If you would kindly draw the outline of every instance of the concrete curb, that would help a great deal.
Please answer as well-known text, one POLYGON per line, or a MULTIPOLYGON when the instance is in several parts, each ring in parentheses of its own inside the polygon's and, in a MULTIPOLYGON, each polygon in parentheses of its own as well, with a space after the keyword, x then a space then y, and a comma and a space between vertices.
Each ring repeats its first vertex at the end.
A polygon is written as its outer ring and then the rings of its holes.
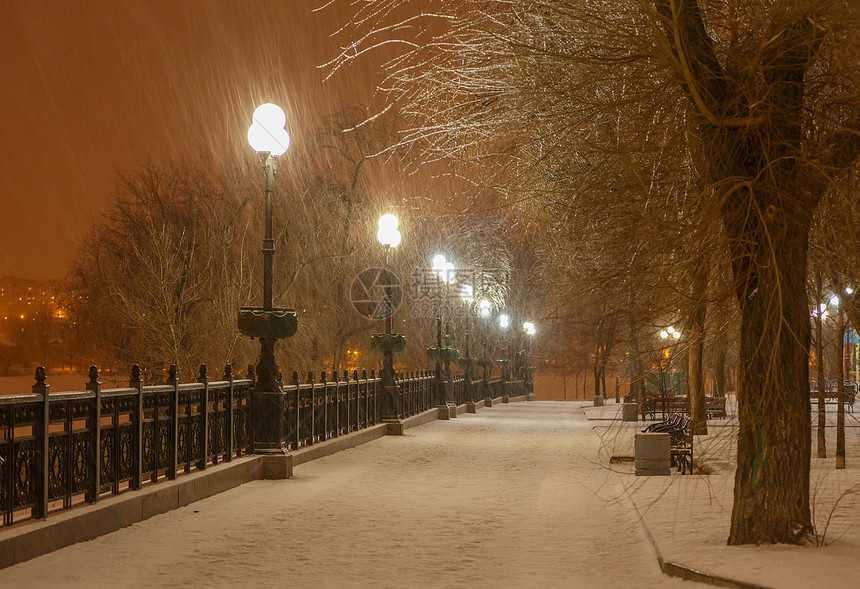
POLYGON ((667 575, 710 585, 738 589, 772 589, 772 588, 698 570, 679 563, 665 560, 655 539, 646 524, 643 517, 636 504, 628 495, 630 503, 653 549, 662 572, 667 575))
MULTIPOLYGON (((772 589, 772 588, 698 570, 676 562, 668 561, 664 558, 657 542, 647 525, 643 516, 632 497, 626 484, 622 482, 631 506, 646 536, 654 551, 661 570, 666 575, 710 585, 738 589, 772 589)), ((591 421, 586 414, 586 421, 591 421)), ((619 414, 618 421, 622 421, 619 414)), ((585 414, 583 405, 583 414, 585 414)))
POLYGON ((80 507, 52 515, 46 520, 30 522, 3 531, 0 535, 0 568, 4 568, 79 542, 87 541, 165 512, 170 511, 215 494, 231 489, 251 480, 270 478, 274 473, 265 468, 264 464, 273 462, 285 462, 284 456, 274 457, 262 455, 240 458, 185 475, 177 479, 146 486, 139 491, 130 491, 117 496, 105 498, 94 504, 85 504, 80 507))

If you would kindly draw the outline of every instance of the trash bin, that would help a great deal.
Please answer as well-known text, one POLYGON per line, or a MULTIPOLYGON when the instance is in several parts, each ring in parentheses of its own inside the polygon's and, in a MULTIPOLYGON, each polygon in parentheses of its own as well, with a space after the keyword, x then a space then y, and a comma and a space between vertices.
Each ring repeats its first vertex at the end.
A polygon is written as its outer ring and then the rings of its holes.
POLYGON ((622 421, 629 422, 638 422, 639 407, 637 403, 622 403, 622 421))
POLYGON ((670 476, 670 434, 664 433, 638 432, 635 436, 634 446, 635 466, 635 476, 670 476))

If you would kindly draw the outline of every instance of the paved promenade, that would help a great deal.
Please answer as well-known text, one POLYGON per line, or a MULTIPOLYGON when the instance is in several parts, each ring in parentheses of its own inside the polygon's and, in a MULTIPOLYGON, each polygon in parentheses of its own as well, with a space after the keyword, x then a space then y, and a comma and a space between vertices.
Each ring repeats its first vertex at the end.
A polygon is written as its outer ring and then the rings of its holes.
MULTIPOLYGON (((852 414, 848 420, 848 469, 835 472, 832 459, 813 459, 812 487, 815 498, 815 525, 824 547, 750 546, 729 548, 726 544, 731 510, 736 426, 731 411, 728 419, 709 422, 710 435, 696 437, 697 474, 691 476, 633 477, 633 463, 618 460, 632 454, 633 434, 644 425, 620 422, 618 406, 592 407, 589 402, 534 402, 499 405, 447 421, 436 421, 295 467, 292 480, 256 481, 102 537, 0 571, 2 589, 50 587, 471 587, 692 587, 700 584, 661 574, 660 563, 682 574, 692 574, 734 587, 844 587, 856 585, 856 556, 860 550, 857 491, 860 487, 860 423, 852 414)), ((827 442, 832 453, 835 430, 831 406, 827 442)))
POLYGON ((0 585, 5 589, 43 587, 494 587, 680 587, 694 584, 664 576, 634 512, 621 501, 622 481, 597 461, 599 441, 579 404, 531 402, 503 405, 410 429, 401 437, 391 436, 297 467, 291 480, 253 482, 89 542, 75 545, 0 571, 0 585))

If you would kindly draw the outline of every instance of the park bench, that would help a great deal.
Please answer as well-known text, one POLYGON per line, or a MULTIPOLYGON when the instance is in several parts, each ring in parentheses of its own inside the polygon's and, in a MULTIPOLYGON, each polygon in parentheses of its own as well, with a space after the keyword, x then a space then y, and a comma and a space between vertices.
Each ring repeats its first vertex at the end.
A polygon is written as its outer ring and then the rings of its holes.
POLYGON ((673 413, 664 421, 650 425, 642 431, 649 433, 668 433, 670 437, 670 464, 677 467, 679 472, 693 474, 693 438, 691 422, 690 418, 686 415, 678 413, 673 413))
POLYGON ((726 407, 726 397, 706 397, 706 411, 708 419, 721 418, 727 418, 726 407))
POLYGON ((651 419, 655 419, 658 412, 662 414, 664 410, 666 414, 682 413, 683 414, 688 413, 687 400, 687 396, 668 396, 664 398, 660 397, 649 397, 643 402, 642 409, 642 416, 644 421, 649 414, 651 419))
MULTIPOLYGON (((856 398, 858 387, 855 381, 848 379, 844 379, 844 401, 845 408, 849 413, 853 413, 853 408, 856 398)), ((835 379, 828 379, 825 383, 823 389, 823 395, 826 402, 836 403, 838 398, 838 381, 835 379)), ((810 378, 809 383, 810 398, 813 402, 818 399, 819 390, 818 381, 814 378, 810 378)))

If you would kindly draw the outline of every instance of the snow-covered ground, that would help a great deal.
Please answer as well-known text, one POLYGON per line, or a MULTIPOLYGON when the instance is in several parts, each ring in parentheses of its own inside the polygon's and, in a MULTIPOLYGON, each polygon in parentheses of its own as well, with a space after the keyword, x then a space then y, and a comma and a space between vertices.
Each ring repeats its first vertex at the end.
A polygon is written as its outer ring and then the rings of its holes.
POLYGON ((578 404, 533 402, 498 406, 407 430, 407 436, 386 438, 297 467, 291 480, 254 482, 89 542, 79 544, 0 571, 2 589, 44 587, 570 587, 622 586, 627 587, 682 587, 690 583, 664 577, 633 511, 613 500, 622 493, 621 479, 595 462, 600 444, 578 404))
MULTIPOLYGON (((835 470, 836 406, 827 405, 827 459, 812 458, 811 491, 813 495, 814 522, 822 547, 796 547, 780 545, 727 547, 732 506, 737 433, 734 404, 729 402, 729 418, 709 421, 709 436, 695 436, 696 463, 705 465, 713 472, 709 475, 681 476, 674 472, 671 477, 634 477, 632 463, 613 464, 612 468, 619 474, 665 559, 701 571, 769 587, 792 588, 857 586, 860 537, 860 507, 856 493, 860 488, 860 422, 855 414, 846 414, 846 470, 835 470)), ((607 463, 610 455, 633 455, 633 433, 645 426, 605 420, 614 417, 618 407, 610 405, 603 408, 584 408, 602 439, 601 463, 607 463)), ((813 423, 817 422, 817 413, 813 407, 813 423)))
MULTIPOLYGON (((850 526, 860 518, 857 506, 835 510, 823 548, 763 547, 726 547, 733 476, 734 430, 731 419, 711 422, 711 436, 697 438, 697 454, 714 472, 706 476, 634 477, 632 463, 609 464, 611 455, 632 455, 632 435, 642 424, 624 424, 616 419, 617 407, 591 408, 590 404, 537 401, 499 406, 410 429, 404 437, 389 437, 296 467, 292 480, 254 482, 99 538, 0 571, 0 587, 304 587, 690 587, 693 583, 663 575, 637 516, 640 511, 664 559, 700 570, 772 587, 853 587, 860 528, 850 526)), ((832 459, 813 461, 818 525, 821 530, 840 491, 860 480, 857 456, 860 451, 856 419, 849 418, 848 470, 834 472, 832 459)))

